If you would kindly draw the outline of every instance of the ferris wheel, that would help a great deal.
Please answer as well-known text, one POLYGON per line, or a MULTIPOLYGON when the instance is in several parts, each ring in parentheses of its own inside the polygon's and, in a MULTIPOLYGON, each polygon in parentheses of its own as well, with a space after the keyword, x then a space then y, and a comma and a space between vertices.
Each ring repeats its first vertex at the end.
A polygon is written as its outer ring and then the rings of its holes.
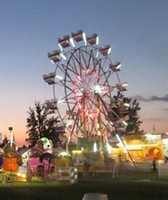
POLYGON ((48 104, 49 108, 55 111, 60 119, 61 123, 65 126, 66 132, 71 137, 84 137, 89 138, 100 137, 103 143, 110 135, 116 125, 121 124, 126 109, 126 105, 123 101, 123 94, 126 89, 127 83, 121 81, 119 75, 121 64, 120 62, 114 62, 110 59, 111 45, 106 45, 103 47, 99 47, 99 38, 96 33, 88 36, 81 30, 80 30, 58 39, 58 44, 59 50, 48 53, 48 58, 55 64, 55 70, 48 74, 43 74, 43 79, 50 85, 52 85, 53 91, 53 99, 45 103, 48 104))

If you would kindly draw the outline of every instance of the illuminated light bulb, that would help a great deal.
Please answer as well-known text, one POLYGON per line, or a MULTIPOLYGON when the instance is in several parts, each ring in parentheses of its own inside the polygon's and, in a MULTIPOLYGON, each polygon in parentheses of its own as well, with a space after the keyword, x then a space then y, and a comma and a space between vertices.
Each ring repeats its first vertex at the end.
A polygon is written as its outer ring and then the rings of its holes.
POLYGON ((95 88, 95 93, 101 93, 102 91, 101 87, 98 85, 96 85, 95 88))
POLYGON ((95 142, 94 141, 93 147, 93 151, 96 152, 98 151, 97 143, 95 142))
POLYGON ((96 55, 95 57, 98 58, 99 54, 99 50, 98 52, 97 50, 96 55))
POLYGON ((86 46, 87 44, 86 35, 83 31, 82 37, 83 36, 84 45, 86 46))
POLYGON ((130 104, 126 103, 124 103, 124 106, 129 107, 130 107, 130 104))
POLYGON ((81 80, 81 78, 78 74, 77 78, 80 82, 81 80))
POLYGON ((112 148, 108 142, 106 142, 107 152, 110 153, 111 153, 112 148))
POLYGON ((89 114, 89 117, 93 119, 93 118, 92 114, 89 114))
POLYGON ((122 122, 126 127, 128 124, 126 121, 122 121, 122 122))
POLYGON ((63 77, 59 75, 56 75, 56 78, 60 80, 63 80, 63 77))
POLYGON ((66 56, 62 53, 60 53, 60 56, 65 60, 67 60, 66 56))
POLYGON ((122 86, 124 87, 128 86, 128 83, 123 83, 122 86))
POLYGON ((89 68, 87 69, 86 69, 85 73, 88 74, 89 74, 90 70, 89 68))
POLYGON ((69 40, 72 47, 74 48, 75 46, 75 44, 73 39, 72 36, 69 40))
POLYGON ((22 179, 23 178, 26 178, 26 174, 21 174, 22 179))
POLYGON ((63 98, 62 100, 58 100, 57 104, 58 103, 64 103, 65 101, 63 98))
POLYGON ((63 51, 63 49, 60 43, 58 43, 58 45, 61 51, 63 51))

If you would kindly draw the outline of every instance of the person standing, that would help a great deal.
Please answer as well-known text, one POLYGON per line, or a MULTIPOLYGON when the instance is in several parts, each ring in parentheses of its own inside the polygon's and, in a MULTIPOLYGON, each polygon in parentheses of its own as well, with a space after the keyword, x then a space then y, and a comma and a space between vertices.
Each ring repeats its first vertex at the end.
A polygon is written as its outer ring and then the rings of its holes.
POLYGON ((83 175, 84 177, 88 177, 89 173, 90 164, 88 160, 85 160, 83 163, 83 175))
POLYGON ((157 165, 156 161, 157 163, 157 158, 155 156, 153 159, 152 165, 153 163, 153 170, 156 171, 157 170, 156 163, 157 165))

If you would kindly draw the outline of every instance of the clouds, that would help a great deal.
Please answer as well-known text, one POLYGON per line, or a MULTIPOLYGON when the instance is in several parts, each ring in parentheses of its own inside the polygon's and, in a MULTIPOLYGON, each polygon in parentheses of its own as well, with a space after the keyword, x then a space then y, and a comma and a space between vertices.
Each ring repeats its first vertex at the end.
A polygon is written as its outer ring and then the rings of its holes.
POLYGON ((155 118, 156 117, 152 117, 150 118, 144 118, 143 120, 155 122, 157 122, 168 121, 165 119, 157 117, 155 118))
POLYGON ((138 95, 133 97, 133 98, 139 100, 137 101, 148 102, 158 101, 163 102, 168 102, 168 94, 164 94, 166 95, 161 97, 162 96, 158 96, 154 95, 148 98, 146 98, 142 96, 138 95))
POLYGON ((153 132, 153 125, 155 128, 157 133, 158 132, 167 132, 168 128, 168 103, 168 93, 166 94, 161 96, 157 95, 153 95, 148 97, 144 95, 138 95, 131 98, 133 98, 138 100, 140 104, 141 109, 139 115, 140 113, 140 118, 142 122, 141 127, 141 128, 147 132, 153 132))

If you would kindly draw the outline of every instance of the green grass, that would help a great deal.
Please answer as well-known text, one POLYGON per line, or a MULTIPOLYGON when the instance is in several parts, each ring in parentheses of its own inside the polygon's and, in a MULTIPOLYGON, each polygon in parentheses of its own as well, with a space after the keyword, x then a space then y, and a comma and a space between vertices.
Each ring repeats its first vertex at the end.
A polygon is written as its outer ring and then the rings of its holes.
POLYGON ((99 176, 93 178, 91 175, 89 178, 79 178, 79 182, 75 184, 71 184, 64 182, 49 182, 13 183, 10 185, 0 184, 0 200, 12 200, 16 199, 21 200, 56 200, 82 200, 85 193, 104 193, 108 195, 109 200, 168 200, 168 178, 162 179, 158 177, 156 172, 141 172, 135 173, 136 172, 129 173, 118 174, 117 178, 112 178, 112 174, 99 174, 99 176))

